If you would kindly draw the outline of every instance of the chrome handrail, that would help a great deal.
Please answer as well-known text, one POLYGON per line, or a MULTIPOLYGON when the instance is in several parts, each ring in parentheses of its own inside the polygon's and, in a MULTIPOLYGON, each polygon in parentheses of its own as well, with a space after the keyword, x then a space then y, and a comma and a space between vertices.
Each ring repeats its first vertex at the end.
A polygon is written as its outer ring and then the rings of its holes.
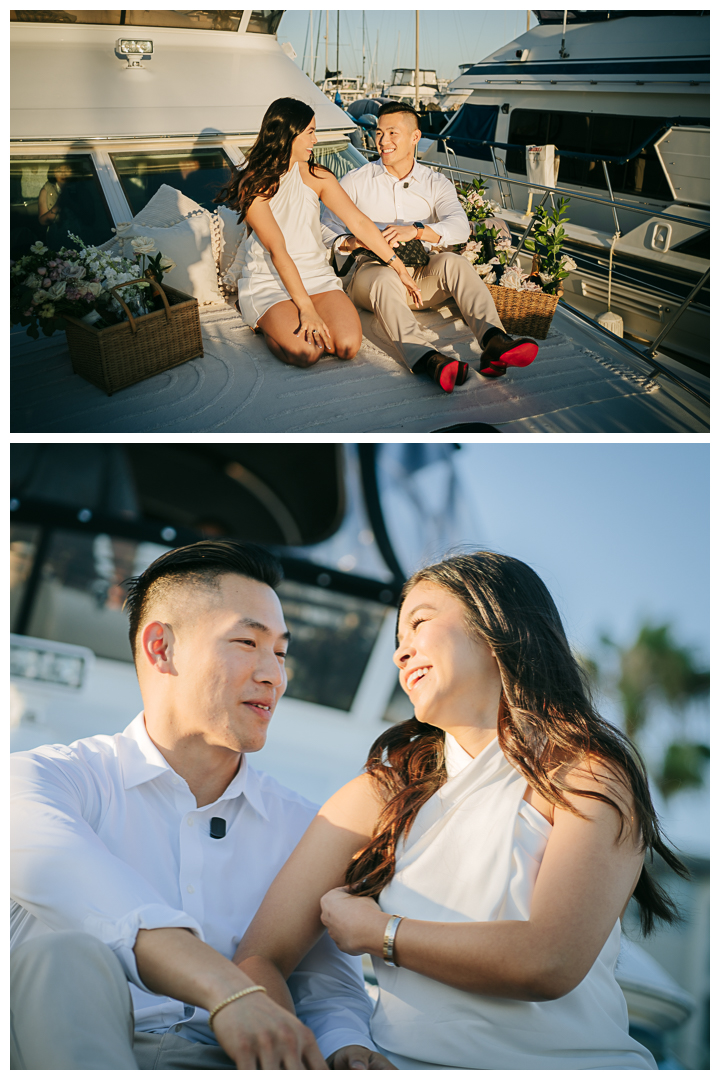
MULTIPOLYGON (((643 214, 650 217, 656 217, 709 229, 709 221, 701 221, 667 213, 662 210, 652 210, 636 204, 623 202, 614 198, 611 200, 604 197, 588 195, 569 189, 545 186, 536 181, 532 182, 517 180, 508 176, 501 178, 510 185, 514 184, 539 191, 546 191, 559 196, 615 207, 643 214)), ((490 172, 484 178, 481 171, 477 170, 472 171, 453 165, 449 171, 459 173, 472 178, 486 179, 494 182, 497 178, 490 172)), ((439 162, 418 159, 420 164, 443 171, 447 168, 439 162)), ((370 155, 371 151, 360 150, 366 155, 370 155)))

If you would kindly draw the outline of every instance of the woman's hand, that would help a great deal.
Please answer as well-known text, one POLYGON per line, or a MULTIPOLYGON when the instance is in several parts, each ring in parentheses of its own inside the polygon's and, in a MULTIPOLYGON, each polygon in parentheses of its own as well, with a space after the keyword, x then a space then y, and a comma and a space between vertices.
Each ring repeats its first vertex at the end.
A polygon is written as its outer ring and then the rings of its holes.
POLYGON ((347 888, 341 887, 327 892, 321 899, 321 919, 329 934, 340 950, 351 955, 359 955, 366 952, 381 955, 384 936, 389 916, 380 909, 375 901, 368 897, 357 897, 350 894, 347 888))
POLYGON ((390 264, 394 266, 400 263, 397 271, 401 280, 417 307, 422 307, 422 297, 420 291, 408 271, 399 259, 390 264))
POLYGON ((317 313, 313 304, 299 307, 300 323, 294 334, 302 338, 312 345, 317 345, 321 342, 326 350, 331 351, 333 346, 332 340, 329 329, 317 313))

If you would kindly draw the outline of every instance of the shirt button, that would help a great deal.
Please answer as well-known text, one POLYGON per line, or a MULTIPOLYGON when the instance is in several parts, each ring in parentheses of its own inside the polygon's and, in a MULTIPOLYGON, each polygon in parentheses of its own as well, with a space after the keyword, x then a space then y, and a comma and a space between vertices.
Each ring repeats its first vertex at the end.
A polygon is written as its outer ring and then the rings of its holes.
POLYGON ((195 892, 194 888, 191 884, 187 886, 187 892, 191 894, 195 892))
POLYGON ((192 816, 188 816, 187 821, 188 826, 192 826, 194 824, 194 820, 192 816))
POLYGON ((175 1025, 174 1030, 176 1033, 181 1031, 181 1029, 182 1025, 178 1024, 179 1025, 175 1025))

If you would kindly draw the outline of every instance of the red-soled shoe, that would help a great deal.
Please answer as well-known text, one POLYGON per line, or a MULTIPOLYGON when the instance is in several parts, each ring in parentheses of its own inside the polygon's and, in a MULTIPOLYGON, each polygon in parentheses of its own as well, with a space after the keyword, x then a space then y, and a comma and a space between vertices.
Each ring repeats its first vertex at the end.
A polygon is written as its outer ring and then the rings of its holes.
POLYGON ((480 371, 484 374, 483 369, 494 363, 501 363, 507 366, 524 367, 532 363, 536 358, 538 351, 538 344, 532 338, 513 338, 499 330, 489 339, 482 353, 480 371))

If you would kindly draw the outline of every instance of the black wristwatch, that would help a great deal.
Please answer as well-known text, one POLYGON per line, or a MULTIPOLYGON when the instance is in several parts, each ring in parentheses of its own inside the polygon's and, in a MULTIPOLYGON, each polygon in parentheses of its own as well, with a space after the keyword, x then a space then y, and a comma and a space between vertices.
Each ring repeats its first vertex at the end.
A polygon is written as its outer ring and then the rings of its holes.
POLYGON ((413 226, 419 231, 416 236, 416 240, 420 238, 420 233, 425 227, 422 222, 413 222, 413 226))

